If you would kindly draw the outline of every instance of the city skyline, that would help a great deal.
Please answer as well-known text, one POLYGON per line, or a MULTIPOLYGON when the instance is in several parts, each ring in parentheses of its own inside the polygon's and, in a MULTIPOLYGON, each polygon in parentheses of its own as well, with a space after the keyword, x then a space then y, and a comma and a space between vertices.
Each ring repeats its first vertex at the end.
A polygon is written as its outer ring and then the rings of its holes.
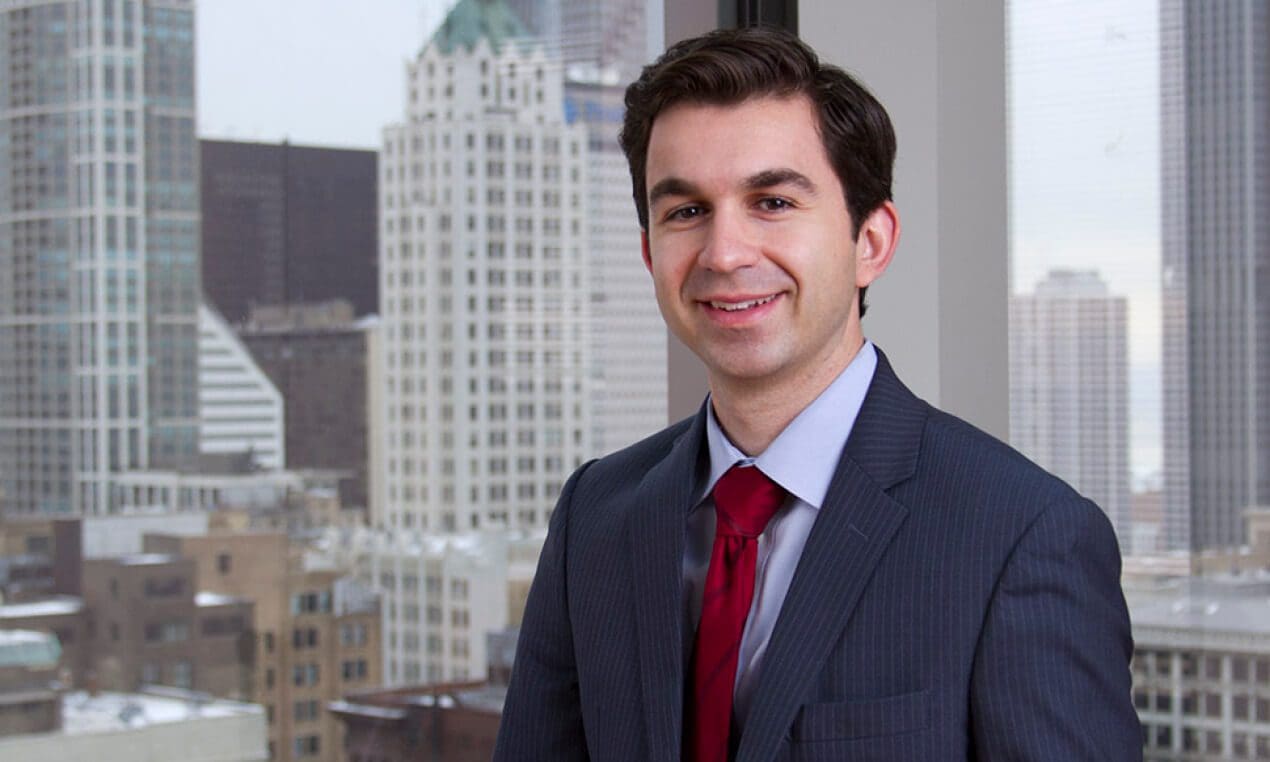
MULTIPOLYGON (((1011 76, 1011 238, 1013 291, 1026 292, 1051 268, 1099 269, 1112 289, 1130 300, 1131 462, 1135 483, 1159 474, 1162 466, 1159 362, 1158 35, 1155 0, 1133 0, 1111 5, 1085 0, 1009 3, 1008 33, 1011 76), (1067 139, 1073 123, 1079 125, 1080 141, 1067 139)), ((453 3, 391 1, 357 9, 326 0, 314 5, 282 0, 263 9, 243 0, 200 5, 198 57, 200 137, 378 149, 381 127, 398 118, 407 65, 453 3), (283 40, 269 33, 261 13, 297 28, 283 40)))

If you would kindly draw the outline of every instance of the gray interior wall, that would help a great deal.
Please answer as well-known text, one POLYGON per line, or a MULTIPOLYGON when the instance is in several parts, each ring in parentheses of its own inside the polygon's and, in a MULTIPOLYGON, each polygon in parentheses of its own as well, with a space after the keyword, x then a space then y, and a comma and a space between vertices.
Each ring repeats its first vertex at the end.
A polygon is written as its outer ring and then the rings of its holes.
POLYGON ((1004 2, 989 0, 950 4, 919 0, 893 0, 884 4, 855 0, 802 0, 799 11, 803 37, 827 59, 858 75, 888 108, 895 123, 899 148, 894 189, 904 231, 893 266, 871 291, 864 332, 887 352, 900 375, 920 396, 1004 439, 1008 433, 1008 212, 1004 2))

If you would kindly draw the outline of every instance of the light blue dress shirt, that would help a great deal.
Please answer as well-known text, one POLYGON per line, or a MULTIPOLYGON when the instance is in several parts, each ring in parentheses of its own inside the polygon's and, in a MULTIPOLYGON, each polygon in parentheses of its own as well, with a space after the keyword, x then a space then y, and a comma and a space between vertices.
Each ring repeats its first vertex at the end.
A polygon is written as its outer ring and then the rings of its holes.
POLYGON ((759 538, 754 595, 741 643, 734 696, 734 721, 740 726, 746 717, 766 649, 799 560, 877 366, 877 353, 871 342, 866 341, 846 369, 784 429, 764 452, 751 459, 731 443, 715 418, 712 405, 707 405, 707 436, 710 459, 709 477, 698 502, 689 514, 683 572, 686 615, 695 633, 700 617, 702 594, 714 540, 715 514, 711 492, 718 479, 735 464, 755 465, 789 493, 789 497, 759 538))

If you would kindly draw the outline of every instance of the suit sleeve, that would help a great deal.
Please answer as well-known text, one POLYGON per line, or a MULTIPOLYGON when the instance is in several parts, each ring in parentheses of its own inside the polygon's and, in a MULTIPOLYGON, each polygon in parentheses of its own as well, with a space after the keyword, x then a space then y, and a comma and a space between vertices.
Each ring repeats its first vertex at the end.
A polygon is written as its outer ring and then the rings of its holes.
POLYGON ((578 482, 589 463, 576 471, 565 486, 551 518, 547 536, 529 594, 518 640, 512 674, 504 706, 493 759, 497 762, 548 760, 554 761, 587 760, 572 632, 568 608, 566 567, 567 532, 572 496, 578 482))
POLYGON ((971 687, 972 733, 976 760, 1017 762, 1039 760, 1128 762, 1142 759, 1142 737, 1131 694, 1130 662, 1133 649, 1129 618, 1120 585, 1120 556, 1110 524, 1094 503, 1073 498, 1052 504, 1040 514, 1018 542, 1000 575, 978 647, 971 687))

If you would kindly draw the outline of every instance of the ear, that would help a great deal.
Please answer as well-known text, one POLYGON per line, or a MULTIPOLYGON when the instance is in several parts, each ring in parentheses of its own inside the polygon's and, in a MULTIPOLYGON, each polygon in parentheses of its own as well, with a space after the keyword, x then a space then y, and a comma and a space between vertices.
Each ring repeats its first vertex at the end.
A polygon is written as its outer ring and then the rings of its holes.
POLYGON ((891 261, 901 233, 900 221, 895 205, 890 201, 885 201, 868 215, 861 223, 856 242, 856 288, 862 288, 869 285, 884 273, 891 261))
POLYGON ((645 265, 650 274, 652 273, 651 255, 650 253, 648 233, 646 229, 641 229, 640 233, 642 257, 645 265))

